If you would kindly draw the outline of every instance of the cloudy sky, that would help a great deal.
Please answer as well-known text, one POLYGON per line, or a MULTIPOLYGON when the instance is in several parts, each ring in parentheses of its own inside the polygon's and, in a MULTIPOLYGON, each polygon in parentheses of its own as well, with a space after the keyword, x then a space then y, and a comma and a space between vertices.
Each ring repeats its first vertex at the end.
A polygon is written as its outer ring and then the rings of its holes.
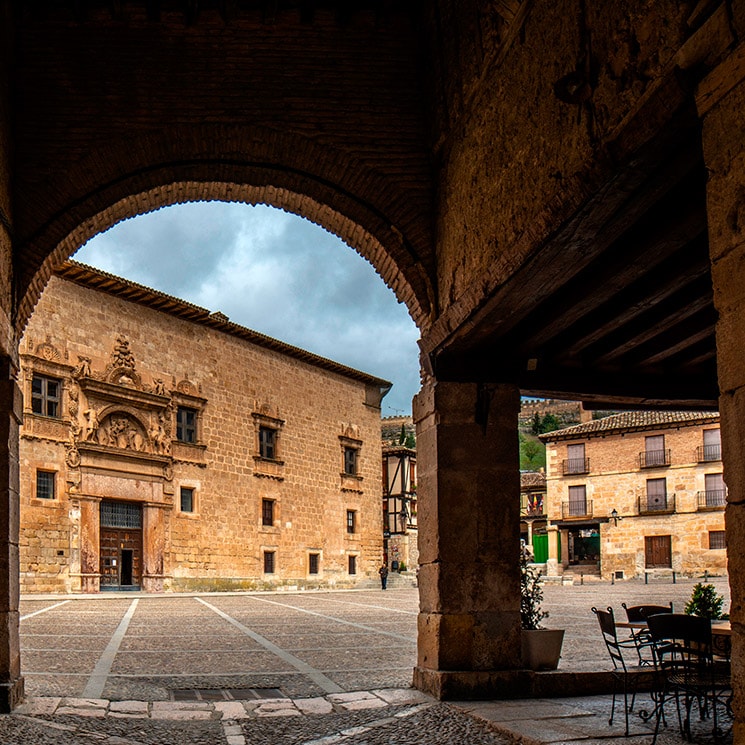
POLYGON ((95 237, 75 254, 74 259, 226 315, 239 324, 392 382, 394 386, 383 401, 382 415, 411 414, 411 399, 419 388, 418 332, 404 305, 398 303, 371 265, 337 238, 304 219, 269 207, 214 202, 177 205, 128 220, 95 237))

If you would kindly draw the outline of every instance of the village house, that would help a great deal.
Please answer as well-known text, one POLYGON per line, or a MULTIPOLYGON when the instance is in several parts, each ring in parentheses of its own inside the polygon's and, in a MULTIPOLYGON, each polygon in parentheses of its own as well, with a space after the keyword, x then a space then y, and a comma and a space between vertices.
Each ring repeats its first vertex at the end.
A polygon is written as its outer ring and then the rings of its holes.
POLYGON ((350 586, 375 575, 382 556, 380 504, 380 403, 391 384, 236 325, 220 313, 214 313, 153 290, 70 261, 53 275, 28 325, 20 346, 23 416, 20 444, 21 486, 20 578, 24 592, 96 592, 103 590, 163 591, 350 586))
POLYGON ((605 579, 617 580, 673 572, 691 576, 727 573, 724 515, 726 492, 723 475, 718 413, 698 412, 628 411, 541 435, 547 449, 546 506, 548 541, 547 575, 566 573, 599 574, 605 579))

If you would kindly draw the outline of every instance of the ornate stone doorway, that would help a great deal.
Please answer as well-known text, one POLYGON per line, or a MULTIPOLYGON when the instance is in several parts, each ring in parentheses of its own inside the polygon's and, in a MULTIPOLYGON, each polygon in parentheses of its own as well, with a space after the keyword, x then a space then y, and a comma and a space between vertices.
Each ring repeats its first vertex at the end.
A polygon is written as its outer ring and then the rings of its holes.
POLYGON ((142 571, 142 511, 140 505, 126 502, 102 501, 100 508, 100 591, 140 590, 142 571))

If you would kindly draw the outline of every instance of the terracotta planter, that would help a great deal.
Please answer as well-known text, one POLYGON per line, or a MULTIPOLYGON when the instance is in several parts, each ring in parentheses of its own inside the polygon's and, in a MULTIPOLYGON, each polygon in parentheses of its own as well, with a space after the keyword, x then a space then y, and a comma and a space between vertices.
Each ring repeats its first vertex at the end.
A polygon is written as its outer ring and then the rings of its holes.
POLYGON ((565 630, 547 629, 528 630, 522 629, 522 654, 523 666, 528 669, 537 671, 557 669, 561 653, 565 630))

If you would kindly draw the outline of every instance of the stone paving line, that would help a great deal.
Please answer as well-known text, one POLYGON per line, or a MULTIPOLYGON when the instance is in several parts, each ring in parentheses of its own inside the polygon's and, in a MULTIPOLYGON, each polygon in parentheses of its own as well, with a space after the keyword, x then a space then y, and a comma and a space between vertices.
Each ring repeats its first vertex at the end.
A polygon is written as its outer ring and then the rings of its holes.
MULTIPOLYGON (((290 740, 278 733, 270 742, 285 745, 384 745, 390 743, 430 743, 437 733, 440 741, 455 745, 513 744, 532 745, 650 745, 653 726, 632 715, 630 736, 624 736, 623 716, 619 711, 613 726, 607 725, 611 701, 609 696, 573 698, 441 703, 413 689, 380 689, 331 694, 321 697, 292 699, 282 698, 247 701, 196 702, 144 701, 112 701, 100 699, 42 697, 30 699, 10 715, 0 716, 0 742, 9 742, 3 738, 4 722, 24 720, 51 730, 54 743, 54 733, 66 732, 74 738, 65 742, 101 742, 107 745, 146 745, 139 737, 137 721, 149 720, 172 725, 196 725, 206 722, 220 723, 219 739, 208 739, 216 745, 253 745, 244 729, 246 722, 263 720, 271 739, 275 721, 292 717, 322 719, 326 716, 364 712, 380 714, 360 722, 337 720, 331 733, 314 736, 316 728, 298 729, 301 735, 290 740), (91 728, 91 722, 107 720, 111 722, 131 720, 126 737, 91 728), (470 737, 458 739, 464 717, 487 726, 470 737), (415 718, 428 710, 439 710, 439 717, 429 731, 415 718), (449 739, 448 732, 452 729, 456 739, 449 739)), ((682 742, 676 727, 672 725, 660 731, 657 742, 661 745, 677 745, 682 742)), ((156 741, 170 744, 178 741, 167 736, 156 741)), ((185 732, 182 728, 177 735, 183 739, 185 732)))
MULTIPOLYGON (((279 698, 244 701, 207 701, 185 702, 159 701, 113 701, 97 698, 38 697, 28 699, 10 715, 0 716, 0 742, 2 742, 3 721, 11 718, 42 719, 52 726, 59 727, 53 720, 64 717, 76 717, 82 719, 159 720, 165 722, 196 722, 208 720, 220 720, 226 745, 248 745, 240 722, 253 719, 322 715, 397 707, 394 718, 401 719, 418 713, 436 703, 433 699, 413 689, 386 689, 380 690, 333 693, 323 697, 293 699, 279 698)), ((304 745, 331 745, 362 735, 374 727, 396 721, 390 717, 382 717, 365 725, 343 729, 336 733, 307 741, 304 745)), ((126 741, 120 738, 106 738, 109 743, 126 741)), ((85 727, 82 723, 77 728, 86 736, 85 727)), ((133 745, 137 740, 126 739, 133 745)))

